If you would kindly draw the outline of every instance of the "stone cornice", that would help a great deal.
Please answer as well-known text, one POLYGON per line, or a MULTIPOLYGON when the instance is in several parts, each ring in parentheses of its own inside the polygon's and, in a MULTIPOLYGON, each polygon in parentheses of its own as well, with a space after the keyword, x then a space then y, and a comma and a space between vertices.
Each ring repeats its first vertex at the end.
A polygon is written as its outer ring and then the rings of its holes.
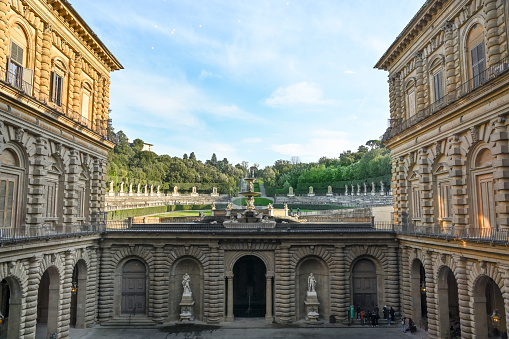
POLYGON ((448 0, 427 0, 418 12, 407 25, 376 64, 373 68, 387 70, 392 63, 421 32, 425 29, 428 24, 448 0))

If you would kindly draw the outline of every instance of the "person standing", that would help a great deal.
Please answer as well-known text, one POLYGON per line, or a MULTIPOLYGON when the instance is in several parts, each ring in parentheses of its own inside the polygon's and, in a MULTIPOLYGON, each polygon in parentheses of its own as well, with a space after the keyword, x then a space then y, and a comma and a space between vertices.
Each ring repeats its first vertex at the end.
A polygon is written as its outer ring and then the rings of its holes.
POLYGON ((401 321, 402 327, 402 331, 405 332, 406 332, 406 318, 404 317, 403 316, 401 321))
POLYGON ((391 307, 389 311, 389 315, 390 317, 392 322, 396 321, 395 320, 395 312, 393 308, 391 307))
POLYGON ((387 319, 387 314, 388 310, 386 305, 383 306, 383 311, 384 319, 387 319))
POLYGON ((365 324, 364 319, 365 321, 365 313, 362 309, 360 313, 361 324, 363 325, 365 324))
POLYGON ((374 310, 371 313, 371 323, 372 327, 376 327, 377 318, 376 313, 374 310))
POLYGON ((357 319, 360 319, 361 308, 358 304, 357 309, 357 319))

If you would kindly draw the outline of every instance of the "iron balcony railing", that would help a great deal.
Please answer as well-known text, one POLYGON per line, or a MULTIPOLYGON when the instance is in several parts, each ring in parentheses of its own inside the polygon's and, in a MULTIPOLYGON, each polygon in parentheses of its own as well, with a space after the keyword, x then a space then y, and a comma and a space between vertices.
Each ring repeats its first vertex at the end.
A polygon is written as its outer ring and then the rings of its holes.
POLYGON ((33 86, 33 84, 25 81, 21 78, 21 73, 14 73, 5 69, 0 66, 0 82, 16 90, 18 96, 23 96, 44 105, 47 109, 51 110, 57 114, 65 116, 82 126, 96 133, 105 139, 108 137, 107 128, 107 121, 103 120, 91 121, 86 117, 81 114, 81 112, 77 112, 66 106, 56 103, 55 102, 52 97, 33 86))
POLYGON ((399 134, 423 120, 439 111, 454 102, 470 93, 478 88, 503 74, 509 70, 509 55, 488 68, 476 76, 463 83, 455 89, 433 103, 429 105, 408 119, 389 119, 389 126, 384 134, 379 138, 382 143, 399 134))

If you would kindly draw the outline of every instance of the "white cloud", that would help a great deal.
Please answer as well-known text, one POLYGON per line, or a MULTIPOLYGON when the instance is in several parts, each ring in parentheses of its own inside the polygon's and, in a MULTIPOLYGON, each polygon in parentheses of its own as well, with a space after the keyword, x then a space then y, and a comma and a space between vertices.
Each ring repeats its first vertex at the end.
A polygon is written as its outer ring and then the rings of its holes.
POLYGON ((355 74, 355 72, 351 70, 347 70, 343 72, 346 74, 355 74))
POLYGON ((277 106, 298 104, 321 105, 333 104, 333 101, 323 99, 323 92, 317 84, 304 81, 284 87, 280 87, 273 92, 265 101, 266 104, 270 106, 277 106))

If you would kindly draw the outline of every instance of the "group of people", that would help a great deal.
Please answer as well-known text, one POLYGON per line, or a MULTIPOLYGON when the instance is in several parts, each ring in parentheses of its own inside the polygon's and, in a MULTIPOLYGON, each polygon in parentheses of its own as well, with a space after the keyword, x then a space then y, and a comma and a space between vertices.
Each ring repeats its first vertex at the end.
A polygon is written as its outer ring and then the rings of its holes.
MULTIPOLYGON (((379 321, 380 317, 379 310, 377 304, 372 311, 366 311, 362 310, 360 306, 357 306, 357 319, 360 320, 362 325, 369 324, 373 327, 379 327, 379 321)), ((385 305, 382 312, 384 317, 387 321, 388 325, 391 325, 391 322, 395 321, 395 311, 391 306, 390 309, 385 305)))
POLYGON ((413 335, 417 330, 417 328, 412 318, 409 318, 408 325, 408 329, 406 327, 406 318, 404 317, 403 316, 401 321, 402 327, 402 331, 405 332, 408 330, 410 330, 410 331, 413 335))

